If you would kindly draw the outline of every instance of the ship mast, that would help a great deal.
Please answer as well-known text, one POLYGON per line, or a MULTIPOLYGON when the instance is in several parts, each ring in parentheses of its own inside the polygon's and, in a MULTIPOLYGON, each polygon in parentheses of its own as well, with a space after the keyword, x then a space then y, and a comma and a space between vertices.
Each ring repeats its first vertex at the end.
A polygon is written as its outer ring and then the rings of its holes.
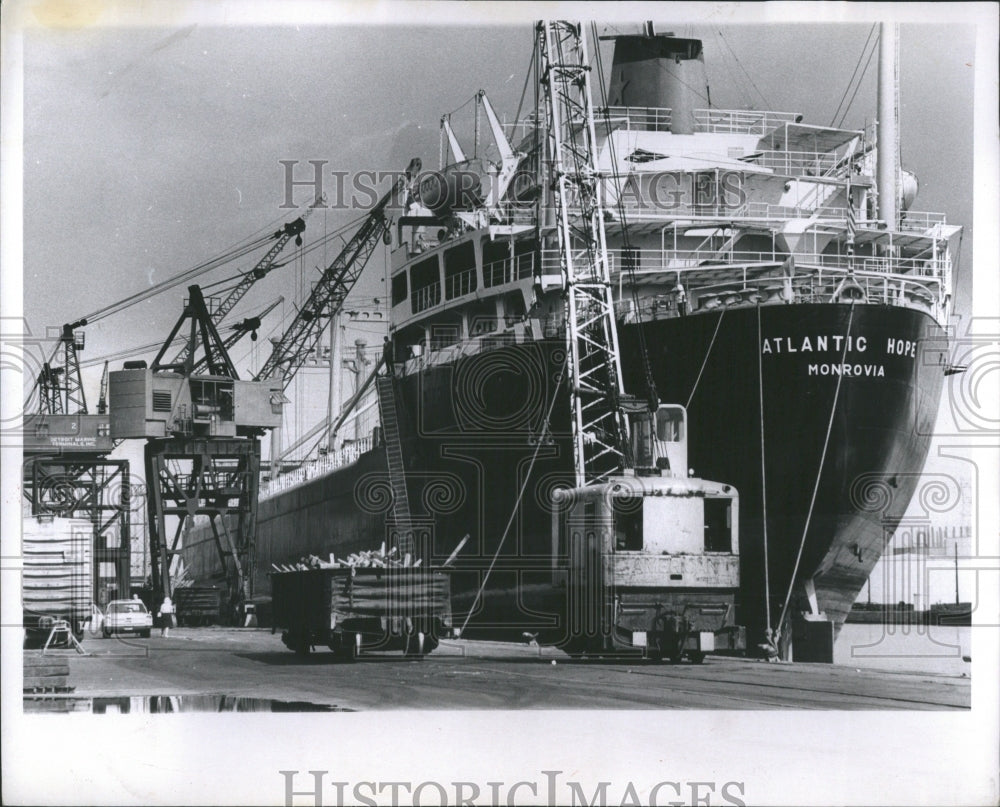
POLYGON ((898 25, 894 23, 881 23, 879 44, 878 95, 878 155, 877 170, 879 217, 885 221, 890 230, 895 230, 898 224, 898 181, 900 156, 899 151, 898 124, 899 108, 898 100, 899 88, 898 57, 898 25))

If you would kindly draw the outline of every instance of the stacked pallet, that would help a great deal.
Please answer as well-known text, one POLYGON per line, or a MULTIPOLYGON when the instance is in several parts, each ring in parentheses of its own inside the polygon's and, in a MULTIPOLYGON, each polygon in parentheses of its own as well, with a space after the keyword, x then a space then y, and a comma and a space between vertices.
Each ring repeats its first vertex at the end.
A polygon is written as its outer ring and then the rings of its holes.
POLYGON ((420 566, 422 559, 413 559, 409 552, 400 557, 396 546, 387 552, 384 541, 379 550, 368 550, 351 554, 343 558, 336 558, 334 553, 330 553, 329 558, 325 560, 314 555, 308 555, 291 564, 272 564, 273 571, 280 572, 306 571, 314 569, 363 568, 415 568, 420 566))
POLYGON ((69 661, 64 657, 43 656, 39 653, 32 653, 25 651, 23 658, 23 691, 28 692, 53 692, 68 691, 73 688, 68 687, 69 669, 69 661))

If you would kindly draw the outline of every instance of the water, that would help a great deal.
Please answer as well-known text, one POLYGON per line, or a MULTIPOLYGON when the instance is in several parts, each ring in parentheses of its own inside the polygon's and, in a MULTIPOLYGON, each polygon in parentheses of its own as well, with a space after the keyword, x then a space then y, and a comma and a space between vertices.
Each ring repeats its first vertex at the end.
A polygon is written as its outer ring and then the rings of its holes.
POLYGON ((79 712, 98 714, 154 714, 211 712, 215 713, 232 712, 271 712, 278 713, 351 711, 336 706, 299 701, 283 701, 270 699, 216 695, 162 695, 154 696, 86 697, 64 696, 25 696, 24 701, 24 713, 52 712, 56 713, 79 712))
POLYGON ((835 644, 834 663, 861 668, 919 672, 954 676, 971 675, 971 664, 962 660, 972 655, 972 628, 967 626, 844 624, 835 644))

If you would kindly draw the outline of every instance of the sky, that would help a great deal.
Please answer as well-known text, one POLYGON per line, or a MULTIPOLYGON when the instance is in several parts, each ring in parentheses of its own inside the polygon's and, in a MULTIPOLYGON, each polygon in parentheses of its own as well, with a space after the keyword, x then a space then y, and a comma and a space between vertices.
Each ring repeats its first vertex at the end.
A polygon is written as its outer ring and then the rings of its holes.
MULTIPOLYGON (((532 54, 533 30, 527 18, 511 25, 454 24, 430 26, 411 19, 404 25, 224 25, 184 20, 174 24, 27 29, 24 39, 24 314, 33 333, 77 319, 230 249, 255 234, 269 232, 300 213, 286 210, 285 161, 298 161, 296 179, 311 177, 310 160, 323 160, 325 171, 399 170, 418 155, 426 167, 438 167, 439 118, 454 109, 453 124, 471 151, 472 96, 484 88, 501 118, 515 118, 532 54)), ((946 212, 949 222, 965 224, 956 312, 967 316, 971 299, 974 29, 969 25, 903 23, 900 34, 902 164, 921 180, 915 209, 946 212)), ((724 25, 695 17, 683 24, 657 23, 659 29, 702 38, 714 106, 802 112, 806 123, 830 124, 863 53, 873 23, 724 25)), ((240 373, 252 373, 267 357, 267 337, 280 335, 312 280, 337 252, 333 246, 298 259, 290 246, 280 256, 287 264, 256 285, 229 317, 233 322, 284 295, 285 302, 271 313, 256 344, 246 340, 231 351, 240 373)), ((164 339, 181 312, 184 284, 87 327, 85 384, 91 406, 95 404, 103 354, 164 339)), ((379 249, 347 308, 373 310, 384 301, 386 255, 379 249)), ((842 124, 859 129, 875 117, 876 59, 871 60, 842 124)), ((358 210, 317 210, 307 223, 307 243, 356 219, 358 210)), ((285 419, 307 429, 326 402, 299 389, 285 419)), ((263 250, 198 279, 203 285, 247 270, 263 250)), ((353 329, 349 336, 381 344, 377 325, 353 329)), ((141 447, 132 444, 119 451, 141 473, 141 447)), ((297 188, 293 200, 303 206, 311 200, 311 190, 297 188)), ((611 44, 603 43, 603 60, 610 67, 611 44)))

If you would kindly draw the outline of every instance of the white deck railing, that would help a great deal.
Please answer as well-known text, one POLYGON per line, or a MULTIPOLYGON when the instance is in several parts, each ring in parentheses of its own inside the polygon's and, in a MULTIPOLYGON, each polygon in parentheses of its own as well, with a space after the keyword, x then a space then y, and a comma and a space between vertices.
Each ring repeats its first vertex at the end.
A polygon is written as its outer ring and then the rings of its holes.
MULTIPOLYGON (((788 256, 779 252, 729 250, 721 251, 706 248, 691 250, 652 249, 630 250, 627 257, 621 249, 609 249, 610 268, 613 274, 626 265, 624 259, 629 257, 634 271, 640 274, 659 271, 699 270, 711 273, 723 269, 771 263, 780 264, 788 256)), ((853 258, 853 266, 857 269, 887 273, 931 277, 942 275, 946 267, 946 257, 931 258, 877 257, 858 255, 853 258)), ((852 265, 852 257, 844 254, 796 253, 795 264, 820 266, 825 268, 849 270, 852 265)), ((542 258, 543 273, 558 273, 559 257, 557 250, 544 250, 542 258)))
POLYGON ((445 285, 446 299, 449 300, 468 294, 476 290, 476 268, 472 267, 468 269, 450 276, 445 279, 445 285))
POLYGON ((605 108, 597 109, 595 115, 595 124, 599 127, 609 118, 612 124, 623 124, 625 129, 631 130, 654 131, 671 131, 672 110, 668 108, 617 106, 612 106, 605 108))
POLYGON ((505 284, 531 277, 534 269, 535 257, 534 253, 526 253, 515 257, 492 262, 484 265, 484 286, 491 287, 505 284))
MULTIPOLYGON (((802 118, 797 112, 713 109, 693 109, 695 131, 703 133, 750 134, 763 135, 787 123, 793 123, 802 118)), ((629 130, 658 131, 671 131, 673 111, 670 107, 611 106, 596 109, 595 118, 599 135, 603 129, 604 117, 610 118, 612 125, 629 130)), ((508 137, 515 141, 527 137, 535 130, 537 123, 534 118, 525 118, 513 123, 504 124, 503 128, 508 137)))
POLYGON ((262 500, 294 487, 299 486, 339 468, 349 465, 357 461, 360 456, 373 448, 373 437, 369 436, 352 442, 335 452, 322 457, 290 472, 281 474, 274 479, 261 483, 258 498, 262 500))
POLYGON ((413 313, 417 313, 438 304, 441 300, 441 286, 439 282, 435 282, 426 286, 413 290, 411 298, 411 307, 413 313))
POLYGON ((699 109, 694 110, 696 131, 714 133, 765 134, 787 123, 792 123, 801 118, 798 113, 774 111, 699 109))

